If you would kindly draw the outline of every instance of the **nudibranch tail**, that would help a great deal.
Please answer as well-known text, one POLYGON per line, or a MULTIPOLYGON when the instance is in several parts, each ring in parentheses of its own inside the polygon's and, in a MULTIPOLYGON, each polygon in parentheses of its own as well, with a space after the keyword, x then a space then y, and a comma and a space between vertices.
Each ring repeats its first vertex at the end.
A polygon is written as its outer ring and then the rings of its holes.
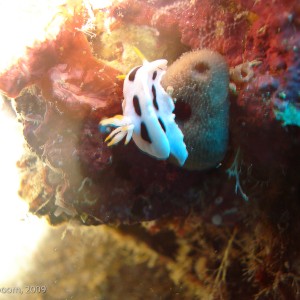
POLYGON ((170 150, 171 154, 175 157, 180 165, 180 166, 184 165, 185 162, 188 156, 188 151, 187 151, 185 143, 183 141, 184 136, 183 135, 180 129, 176 123, 175 122, 171 122, 168 127, 168 129, 166 133, 170 144, 170 150))

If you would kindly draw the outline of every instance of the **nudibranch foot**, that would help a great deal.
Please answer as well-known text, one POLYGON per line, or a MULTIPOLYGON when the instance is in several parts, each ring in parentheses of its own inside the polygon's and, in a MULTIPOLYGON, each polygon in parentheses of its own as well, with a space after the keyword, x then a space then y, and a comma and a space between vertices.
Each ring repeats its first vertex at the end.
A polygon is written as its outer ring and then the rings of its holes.
POLYGON ((127 145, 131 139, 133 134, 134 126, 131 121, 131 119, 125 116, 120 115, 116 115, 115 117, 107 119, 102 120, 100 123, 101 126, 109 126, 118 127, 115 129, 106 137, 105 142, 108 142, 108 146, 111 146, 118 143, 119 142, 126 136, 125 143, 125 145, 127 145))

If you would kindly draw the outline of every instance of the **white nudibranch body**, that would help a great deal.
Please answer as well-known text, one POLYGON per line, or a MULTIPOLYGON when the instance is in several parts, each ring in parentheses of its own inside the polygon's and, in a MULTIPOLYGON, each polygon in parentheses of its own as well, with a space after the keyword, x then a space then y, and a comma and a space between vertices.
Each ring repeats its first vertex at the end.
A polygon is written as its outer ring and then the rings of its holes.
POLYGON ((112 126, 116 127, 106 139, 109 146, 117 143, 126 136, 125 143, 126 145, 132 137, 135 143, 141 150, 158 159, 167 159, 171 154, 176 158, 180 165, 183 165, 188 155, 185 144, 183 140, 183 134, 174 120, 175 116, 173 113, 174 105, 172 98, 166 92, 160 84, 162 77, 165 73, 167 65, 167 60, 162 59, 151 62, 144 60, 142 65, 131 70, 125 78, 123 90, 124 98, 122 105, 123 115, 117 115, 111 118, 102 120, 100 126, 112 126))

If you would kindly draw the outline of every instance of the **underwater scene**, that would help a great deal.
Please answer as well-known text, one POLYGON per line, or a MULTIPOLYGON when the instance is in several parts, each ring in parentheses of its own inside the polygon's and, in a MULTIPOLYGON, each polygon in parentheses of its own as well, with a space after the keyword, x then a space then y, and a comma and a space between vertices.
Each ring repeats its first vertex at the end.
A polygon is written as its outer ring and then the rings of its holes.
POLYGON ((0 299, 91 300, 300 300, 300 0, 12 0, 0 2, 0 34, 2 38, 0 53, 0 176, 2 188, 0 194, 0 299))

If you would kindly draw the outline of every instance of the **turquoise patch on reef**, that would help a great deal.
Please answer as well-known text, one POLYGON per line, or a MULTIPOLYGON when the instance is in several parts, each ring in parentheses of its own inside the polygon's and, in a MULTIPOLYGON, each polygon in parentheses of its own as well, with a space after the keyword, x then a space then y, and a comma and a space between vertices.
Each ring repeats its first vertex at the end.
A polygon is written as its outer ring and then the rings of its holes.
POLYGON ((276 110, 274 112, 277 120, 281 121, 284 123, 281 125, 285 126, 292 125, 299 126, 300 128, 300 110, 294 105, 289 103, 282 111, 276 110))

